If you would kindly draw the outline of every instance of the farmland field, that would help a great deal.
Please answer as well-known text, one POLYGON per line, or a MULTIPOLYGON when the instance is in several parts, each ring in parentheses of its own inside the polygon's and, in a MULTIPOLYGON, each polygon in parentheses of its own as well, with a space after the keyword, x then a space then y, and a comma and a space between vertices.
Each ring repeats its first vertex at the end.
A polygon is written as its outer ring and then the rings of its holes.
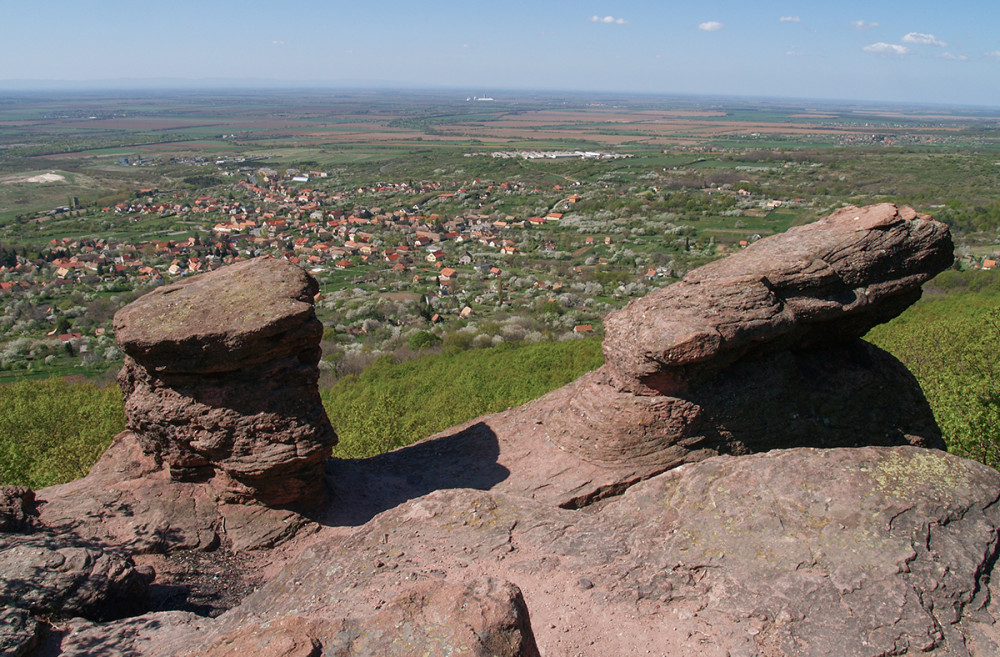
POLYGON ((950 222, 963 268, 977 268, 1000 251, 1000 112, 957 108, 845 105, 711 98, 520 93, 482 102, 441 91, 247 92, 12 94, 0 101, 0 254, 9 267, 0 274, 6 306, 0 321, 0 377, 62 372, 76 365, 91 373, 116 365, 108 304, 122 304, 152 286, 242 257, 265 254, 300 262, 319 279, 325 297, 318 310, 330 333, 324 349, 331 370, 343 375, 385 352, 403 349, 413 334, 426 330, 464 345, 571 338, 577 325, 599 327, 603 314, 707 261, 847 205, 894 201, 950 222), (52 342, 59 327, 81 329, 84 351, 52 342), (444 265, 457 271, 455 280, 440 285, 438 270, 444 265), (437 235, 431 246, 416 239, 418 230, 437 235), (424 258, 428 248, 442 251, 433 263, 424 258))

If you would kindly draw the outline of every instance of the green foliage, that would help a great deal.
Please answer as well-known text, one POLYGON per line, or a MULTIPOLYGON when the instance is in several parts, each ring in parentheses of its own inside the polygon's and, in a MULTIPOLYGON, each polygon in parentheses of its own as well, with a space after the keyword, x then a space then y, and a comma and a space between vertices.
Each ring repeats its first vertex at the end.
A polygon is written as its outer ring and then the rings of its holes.
POLYGON ((467 350, 471 348, 475 336, 471 333, 463 331, 456 331, 444 336, 443 345, 446 351, 450 353, 467 350))
POLYGON ((876 327, 866 338, 896 356, 915 374, 929 402, 951 452, 980 461, 995 468, 1000 466, 1000 295, 995 292, 957 294, 921 302, 890 323, 876 327))
POLYGON ((51 378, 43 380, 19 382, 0 386, 0 485, 23 485, 39 488, 69 481, 84 475, 108 446, 114 436, 125 428, 124 407, 120 392, 114 385, 102 388, 90 383, 72 383, 62 378, 51 378))
POLYGON ((374 455, 415 441, 472 418, 525 403, 567 383, 603 363, 599 336, 583 340, 516 345, 505 342, 493 349, 453 350, 397 364, 389 356, 382 357, 360 375, 343 377, 331 388, 321 392, 324 404, 340 440, 333 455, 353 458, 374 455))
POLYGON ((441 339, 434 334, 428 331, 418 331, 411 336, 408 342, 408 345, 411 350, 416 351, 436 345, 441 343, 441 339))

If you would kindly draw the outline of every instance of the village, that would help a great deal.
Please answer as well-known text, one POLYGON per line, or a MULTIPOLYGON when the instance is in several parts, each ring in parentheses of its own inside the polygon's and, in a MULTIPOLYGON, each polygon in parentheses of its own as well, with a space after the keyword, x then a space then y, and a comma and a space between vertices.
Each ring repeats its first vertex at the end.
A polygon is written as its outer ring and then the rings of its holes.
MULTIPOLYGON (((799 198, 776 198, 729 184, 665 193, 652 182, 623 189, 600 181, 574 181, 542 187, 519 180, 491 180, 376 182, 346 189, 324 170, 268 167, 238 163, 238 173, 217 164, 217 184, 194 190, 141 189, 114 205, 83 209, 64 207, 29 220, 41 230, 63 219, 94 226, 86 235, 53 238, 40 248, 0 243, 0 294, 5 299, 0 328, 7 341, 0 346, 0 372, 14 374, 61 366, 97 370, 114 365, 122 356, 114 344, 110 321, 116 309, 152 288, 252 256, 283 258, 308 270, 321 284, 316 311, 326 327, 323 364, 336 375, 358 371, 380 354, 440 346, 483 347, 510 341, 566 340, 602 332, 601 316, 654 288, 671 283, 691 268, 785 228, 809 204, 799 198)), ((991 258, 971 266, 996 266, 991 258)))
POLYGON ((545 190, 515 181, 421 182, 374 183, 350 189, 335 189, 323 171, 260 167, 196 195, 172 190, 140 189, 129 200, 86 211, 64 209, 32 219, 40 228, 64 217, 112 228, 109 233, 145 234, 148 226, 172 224, 177 230, 159 230, 155 239, 90 236, 56 238, 30 253, 24 246, 1 245, 0 292, 6 300, 0 326, 8 340, 0 354, 0 369, 17 372, 60 363, 68 357, 94 368, 121 357, 109 333, 112 310, 152 287, 250 257, 268 256, 286 259, 310 271, 323 286, 317 310, 328 328, 333 355, 380 352, 409 345, 415 333, 431 345, 464 330, 452 342, 479 346, 509 339, 565 339, 600 331, 600 315, 651 288, 674 279, 685 257, 704 258, 710 253, 687 228, 640 218, 572 216, 577 204, 596 193, 585 184, 555 185, 545 190), (539 211, 519 216, 496 209, 508 197, 539 211))

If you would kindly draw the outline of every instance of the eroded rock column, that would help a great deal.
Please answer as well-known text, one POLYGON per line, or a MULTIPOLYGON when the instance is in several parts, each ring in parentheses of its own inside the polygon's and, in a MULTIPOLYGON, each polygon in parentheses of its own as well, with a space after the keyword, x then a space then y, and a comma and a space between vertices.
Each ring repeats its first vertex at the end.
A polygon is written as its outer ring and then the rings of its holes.
POLYGON ((228 488, 274 506, 319 500, 325 492, 321 472, 337 438, 323 409, 318 390, 318 365, 323 327, 314 314, 313 301, 319 284, 299 267, 283 261, 258 257, 152 291, 120 311, 114 318, 115 335, 127 358, 118 379, 125 396, 128 428, 137 435, 145 450, 165 462, 173 479, 195 481, 220 476, 230 479, 228 488))

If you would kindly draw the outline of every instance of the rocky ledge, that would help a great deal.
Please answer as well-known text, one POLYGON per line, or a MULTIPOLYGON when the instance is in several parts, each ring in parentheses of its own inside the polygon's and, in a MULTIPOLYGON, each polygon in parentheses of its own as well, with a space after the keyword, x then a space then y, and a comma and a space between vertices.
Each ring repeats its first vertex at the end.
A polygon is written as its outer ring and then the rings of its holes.
POLYGON ((1000 473, 945 453, 933 418, 913 377, 893 358, 858 339, 869 327, 898 313, 919 296, 921 283, 950 263, 951 243, 945 226, 903 207, 846 208, 825 220, 763 240, 609 316, 605 366, 525 406, 475 420, 383 456, 353 461, 326 458, 333 435, 316 401, 310 278, 279 262, 245 263, 141 300, 118 316, 119 337, 130 359, 122 378, 131 424, 85 479, 37 492, 13 488, 0 495, 0 592, 5 592, 0 641, 10 654, 268 656, 462 654, 489 656, 687 654, 749 657, 920 654, 987 656, 1000 653, 999 590, 993 573, 1000 550, 1000 473), (223 615, 174 606, 120 619, 122 606, 141 612, 145 595, 186 582, 191 589, 257 590, 234 597, 223 615), (63 562, 74 562, 97 595, 39 598, 30 583, 56 582, 63 562), (27 560, 22 544, 32 535, 62 556, 98 546, 104 557, 27 560), (240 314, 261 287, 269 287, 282 320, 240 314), (246 404, 250 384, 301 371, 306 383, 288 380, 246 404), (276 506, 287 500, 314 502, 309 517, 276 506), (266 399, 290 393, 307 401, 266 399))

